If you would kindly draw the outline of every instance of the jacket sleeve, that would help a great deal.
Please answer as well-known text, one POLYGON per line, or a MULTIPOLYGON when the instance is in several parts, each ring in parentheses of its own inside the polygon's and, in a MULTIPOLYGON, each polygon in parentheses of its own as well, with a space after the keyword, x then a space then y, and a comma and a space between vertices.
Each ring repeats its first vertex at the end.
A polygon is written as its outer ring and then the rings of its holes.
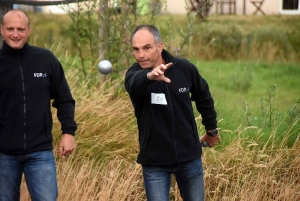
POLYGON ((196 107, 199 113, 201 114, 202 118, 202 123, 205 127, 206 130, 209 130, 217 128, 217 116, 216 112, 214 108, 214 101, 211 95, 208 84, 204 78, 200 75, 197 68, 192 63, 192 84, 191 97, 192 101, 195 101, 196 107))
POLYGON ((53 101, 52 106, 56 108, 57 110, 57 117, 61 124, 62 135, 63 134, 70 134, 75 135, 75 131, 77 130, 77 125, 74 119, 75 107, 75 101, 72 96, 69 86, 65 77, 64 71, 59 61, 53 56, 54 57, 50 62, 51 68, 53 69, 53 73, 51 79, 51 99, 53 99, 53 101))
POLYGON ((147 73, 151 71, 150 70, 141 68, 136 65, 134 66, 133 66, 126 72, 125 79, 125 88, 133 102, 133 103, 146 93, 149 89, 150 84, 154 82, 155 81, 148 80, 147 77, 147 73))

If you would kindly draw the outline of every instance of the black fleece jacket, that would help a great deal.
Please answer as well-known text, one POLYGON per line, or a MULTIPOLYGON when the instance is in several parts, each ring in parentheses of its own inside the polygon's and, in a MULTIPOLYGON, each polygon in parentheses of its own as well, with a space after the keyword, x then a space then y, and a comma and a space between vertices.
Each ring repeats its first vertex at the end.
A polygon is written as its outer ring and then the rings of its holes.
POLYGON ((201 76, 195 66, 186 59, 173 57, 169 52, 163 49, 162 56, 167 63, 172 62, 172 66, 165 72, 165 76, 171 79, 171 83, 167 83, 162 81, 152 81, 147 79, 146 74, 151 70, 141 68, 138 63, 133 64, 126 73, 125 80, 125 87, 129 95, 132 102, 137 120, 139 135, 140 152, 137 159, 137 162, 144 165, 171 165, 191 161, 201 156, 202 151, 191 101, 195 101, 196 107, 202 118, 202 122, 206 130, 217 128, 216 113, 214 109, 214 102, 207 83, 201 76))
POLYGON ((53 54, 48 50, 32 46, 26 43, 22 49, 18 50, 13 49, 4 42, 0 54, 0 152, 13 155, 30 153, 38 151, 50 150, 53 149, 52 140, 52 126, 51 101, 53 98, 52 106, 57 109, 57 116, 61 124, 62 133, 74 134, 77 128, 77 124, 74 120, 74 111, 75 103, 66 80, 63 69, 60 63, 53 54))

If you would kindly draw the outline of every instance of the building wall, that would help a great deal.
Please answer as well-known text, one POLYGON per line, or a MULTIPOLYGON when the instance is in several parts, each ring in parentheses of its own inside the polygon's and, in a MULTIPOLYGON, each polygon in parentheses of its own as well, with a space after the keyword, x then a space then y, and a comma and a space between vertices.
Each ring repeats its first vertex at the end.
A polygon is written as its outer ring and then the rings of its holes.
MULTIPOLYGON (((284 11, 281 9, 283 0, 265 0, 261 8, 264 12, 266 15, 289 14, 300 14, 300 9, 292 11, 284 11)), ((166 0, 168 6, 168 12, 172 14, 186 14, 185 3, 187 1, 189 4, 189 0, 166 0)), ((255 12, 256 8, 255 7, 250 1, 251 0, 236 0, 236 14, 239 15, 243 15, 244 13, 244 7, 245 5, 246 15, 251 15, 255 12)), ((217 0, 211 0, 214 2, 211 8, 210 13, 211 14, 216 14, 216 5, 215 1, 217 0)), ((261 15, 260 11, 259 13, 258 11, 257 15, 261 15)), ((224 11, 227 11, 225 6, 224 11)), ((299 1, 299 6, 300 4, 300 0, 299 1)), ((229 10, 228 6, 227 10, 229 10)))
MULTIPOLYGON (((236 14, 239 15, 243 15, 244 13, 244 5, 245 7, 245 14, 247 15, 251 15, 256 11, 256 7, 248 0, 236 0, 236 14)), ((261 9, 266 15, 270 15, 279 14, 280 5, 280 1, 282 0, 265 0, 261 7, 261 9)), ((211 9, 211 13, 216 13, 216 3, 214 3, 211 9)), ((261 12, 257 12, 257 15, 262 15, 262 13, 261 12)), ((228 8, 228 4, 227 6, 228 8)), ((224 8, 226 9, 226 7, 224 8)), ((228 9, 227 7, 227 11, 228 9)))
POLYGON ((185 0, 166 0, 167 6, 167 12, 171 14, 186 14, 186 8, 185 10, 186 4, 185 0))

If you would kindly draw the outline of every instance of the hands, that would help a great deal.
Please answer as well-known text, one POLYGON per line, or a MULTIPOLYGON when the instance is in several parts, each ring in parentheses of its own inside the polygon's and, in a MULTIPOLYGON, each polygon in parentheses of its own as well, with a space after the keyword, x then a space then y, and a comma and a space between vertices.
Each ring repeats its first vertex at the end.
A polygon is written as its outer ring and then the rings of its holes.
POLYGON ((200 143, 205 142, 208 144, 208 147, 212 147, 216 145, 220 140, 220 134, 217 134, 217 135, 213 137, 206 134, 204 134, 200 139, 200 143))
POLYGON ((150 72, 147 74, 147 78, 150 80, 164 81, 168 83, 172 82, 171 81, 170 79, 164 76, 164 72, 172 65, 172 62, 171 62, 167 64, 162 64, 156 67, 150 72))
POLYGON ((73 135, 69 134, 63 134, 63 136, 60 142, 59 153, 60 156, 68 156, 72 153, 76 146, 75 144, 75 140, 73 135))

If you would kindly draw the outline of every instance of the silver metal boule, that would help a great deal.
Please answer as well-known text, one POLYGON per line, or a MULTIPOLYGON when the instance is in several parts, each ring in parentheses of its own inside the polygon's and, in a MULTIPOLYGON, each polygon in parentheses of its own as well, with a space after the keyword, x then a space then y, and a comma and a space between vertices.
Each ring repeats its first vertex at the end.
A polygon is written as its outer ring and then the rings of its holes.
MULTIPOLYGON (((205 141, 204 141, 201 143, 202 147, 209 147, 208 143, 205 141)), ((201 140, 201 139, 203 136, 200 138, 200 142, 201 140)))
POLYGON ((112 71, 112 65, 110 61, 106 60, 101 60, 103 61, 100 61, 98 65, 98 69, 101 74, 106 74, 104 75, 111 73, 112 71))

